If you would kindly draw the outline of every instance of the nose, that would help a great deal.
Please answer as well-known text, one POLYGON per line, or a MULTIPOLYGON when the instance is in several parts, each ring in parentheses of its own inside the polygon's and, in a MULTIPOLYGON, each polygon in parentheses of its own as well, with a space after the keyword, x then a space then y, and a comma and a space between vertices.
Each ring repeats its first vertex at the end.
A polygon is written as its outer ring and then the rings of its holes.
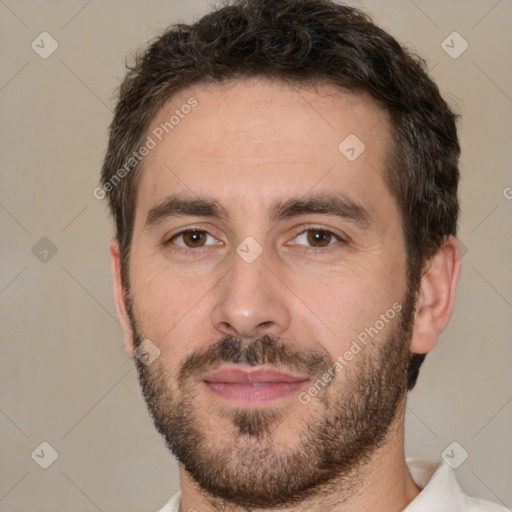
POLYGON ((263 252, 253 263, 247 263, 238 254, 234 254, 234 262, 230 271, 219 284, 212 313, 212 319, 213 327, 223 335, 231 335, 247 339, 252 339, 265 334, 279 336, 289 328, 290 323, 289 294, 285 286, 270 268, 263 252))

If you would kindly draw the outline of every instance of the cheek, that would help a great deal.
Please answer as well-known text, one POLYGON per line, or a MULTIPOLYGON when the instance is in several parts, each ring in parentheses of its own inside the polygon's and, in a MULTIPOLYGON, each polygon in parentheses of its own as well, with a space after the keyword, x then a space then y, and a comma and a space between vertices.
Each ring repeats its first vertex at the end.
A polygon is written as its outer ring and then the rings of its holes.
POLYGON ((327 341, 337 349, 342 351, 349 342, 351 338, 372 316, 372 312, 376 309, 378 299, 375 294, 371 293, 372 287, 366 287, 360 284, 337 281, 332 280, 328 285, 318 289, 305 287, 301 295, 307 298, 305 302, 318 322, 323 326, 328 336, 327 341))
POLYGON ((205 343, 212 341, 211 322, 211 296, 208 292, 213 288, 215 281, 201 278, 185 277, 173 271, 156 258, 137 259, 133 258, 131 272, 131 292, 135 317, 142 334, 153 341, 159 348, 164 360, 172 365, 171 361, 179 361, 191 350, 205 343))
POLYGON ((133 265, 131 273, 131 293, 134 311, 140 329, 144 331, 145 335, 156 342, 163 343, 175 331, 179 324, 179 320, 186 317, 187 308, 191 309, 188 305, 192 302, 191 291, 181 285, 167 273, 151 266, 151 260, 145 264, 133 265))
MULTIPOLYGON (((306 279, 302 276, 294 276, 292 288, 301 303, 302 318, 298 330, 310 332, 310 336, 320 344, 322 349, 328 352, 334 359, 350 348, 352 341, 366 329, 373 327, 380 319, 380 315, 385 314, 396 302, 401 300, 405 284, 400 279, 392 280, 390 271, 387 276, 380 272, 372 272, 367 268, 360 272, 338 272, 324 278, 306 279)), ((295 315, 301 315, 297 308, 295 315)))

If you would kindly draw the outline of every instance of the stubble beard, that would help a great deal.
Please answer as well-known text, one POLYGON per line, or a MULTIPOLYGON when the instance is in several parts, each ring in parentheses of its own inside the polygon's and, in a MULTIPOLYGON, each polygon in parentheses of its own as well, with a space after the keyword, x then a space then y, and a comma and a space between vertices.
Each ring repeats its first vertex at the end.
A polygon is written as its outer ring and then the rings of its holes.
MULTIPOLYGON (((199 404, 197 377, 225 363, 275 366, 308 374, 314 383, 335 364, 325 352, 296 350, 292 345, 272 336, 264 336, 248 343, 229 335, 215 343, 192 353, 180 364, 178 376, 169 373, 159 359, 147 366, 137 360, 137 368, 142 392, 156 427, 165 440, 168 447, 205 495, 220 510, 280 508, 289 507, 332 492, 349 497, 355 490, 364 467, 370 462, 375 451, 384 445, 391 425, 406 396, 407 388, 407 370, 411 354, 409 348, 415 304, 414 296, 409 290, 402 303, 403 307, 386 336, 373 338, 354 358, 307 406, 297 400, 290 409, 214 407, 209 411, 199 404), (281 424, 295 425, 294 412, 308 406, 311 410, 287 438, 292 442, 280 447, 274 436, 281 424)), ((132 313, 132 325, 136 347, 143 339, 132 313)))

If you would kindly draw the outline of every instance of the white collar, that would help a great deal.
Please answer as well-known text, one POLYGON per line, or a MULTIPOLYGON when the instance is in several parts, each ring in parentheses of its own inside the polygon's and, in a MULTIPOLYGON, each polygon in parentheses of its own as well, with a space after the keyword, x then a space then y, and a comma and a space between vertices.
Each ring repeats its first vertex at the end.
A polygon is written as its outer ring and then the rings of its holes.
POLYGON ((412 478, 418 487, 422 489, 420 493, 403 512, 507 512, 509 509, 487 501, 467 496, 460 487, 457 481, 454 470, 444 461, 436 462, 429 460, 414 458, 407 458, 406 462, 412 478))
MULTIPOLYGON (((413 480, 422 490, 418 496, 410 503, 403 512, 511 512, 506 508, 481 499, 472 498, 463 493, 456 479, 453 469, 444 461, 437 461, 415 458, 407 458, 406 462, 413 480)), ((178 512, 181 499, 181 492, 179 492, 158 512, 178 512)))

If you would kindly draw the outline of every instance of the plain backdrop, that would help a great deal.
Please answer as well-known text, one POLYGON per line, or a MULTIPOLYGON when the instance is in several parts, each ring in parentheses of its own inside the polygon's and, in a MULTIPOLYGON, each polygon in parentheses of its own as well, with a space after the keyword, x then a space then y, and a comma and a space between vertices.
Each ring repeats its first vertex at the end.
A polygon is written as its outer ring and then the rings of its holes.
MULTIPOLYGON (((211 9, 206 1, 0 0, 0 106, 2 263, 0 281, 2 333, 0 415, 0 510, 46 512, 155 511, 179 489, 177 465, 153 427, 140 394, 134 364, 124 354, 112 297, 108 251, 113 227, 104 203, 93 196, 107 142, 107 130, 115 100, 115 91, 125 73, 125 59, 173 22, 189 22, 211 9), (46 470, 36 462, 54 453, 41 442, 47 442, 59 456, 46 470), (55 44, 59 47, 47 58, 40 57, 55 44)), ((406 454, 438 460, 445 448, 455 441, 470 455, 455 472, 465 491, 512 507, 511 403, 512 321, 512 188, 511 159, 512 76, 510 63, 512 2, 492 0, 368 0, 351 3, 371 14, 376 22, 426 59, 431 74, 452 106, 461 114, 460 131, 462 162, 460 239, 466 249, 453 319, 421 370, 418 385, 409 398, 406 428, 406 454)))

